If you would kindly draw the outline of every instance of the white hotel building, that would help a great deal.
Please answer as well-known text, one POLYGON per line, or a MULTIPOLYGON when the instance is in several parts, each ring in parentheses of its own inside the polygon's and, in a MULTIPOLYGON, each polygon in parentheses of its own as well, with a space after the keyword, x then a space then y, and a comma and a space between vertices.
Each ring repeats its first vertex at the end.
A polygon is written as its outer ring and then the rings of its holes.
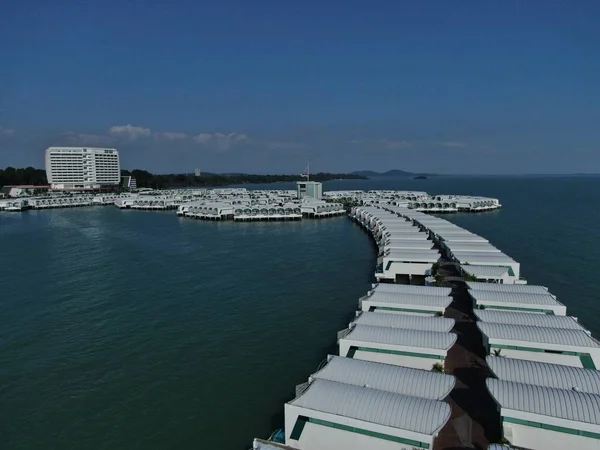
POLYGON ((45 153, 45 165, 48 182, 53 189, 92 189, 106 187, 115 187, 119 185, 121 179, 119 155, 117 149, 103 148, 63 147, 49 147, 45 153))

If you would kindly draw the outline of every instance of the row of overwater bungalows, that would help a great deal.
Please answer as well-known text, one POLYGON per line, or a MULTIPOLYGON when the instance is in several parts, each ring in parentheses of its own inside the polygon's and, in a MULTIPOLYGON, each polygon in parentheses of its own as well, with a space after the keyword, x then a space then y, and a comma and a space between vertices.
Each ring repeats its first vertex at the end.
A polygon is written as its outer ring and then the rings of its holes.
MULTIPOLYGON (((284 447, 306 450, 339 449, 349 450, 380 449, 432 449, 438 435, 451 418, 451 408, 445 400, 453 389, 456 381, 454 376, 443 373, 445 360, 457 337, 453 332, 454 320, 442 316, 452 300, 450 288, 392 284, 374 284, 369 292, 359 300, 359 309, 348 327, 338 333, 338 354, 329 356, 322 366, 304 383, 296 387, 296 398, 285 405, 284 447)), ((389 261, 385 252, 409 254, 411 258, 402 264, 412 265, 426 264, 429 269, 440 258, 426 234, 405 220, 398 220, 398 216, 379 209, 367 207, 360 209, 371 213, 363 218, 370 223, 366 227, 379 243, 389 239, 395 246, 379 245, 385 266, 389 261), (413 242, 428 242, 427 246, 413 247, 413 242)), ((256 440, 254 444, 255 448, 271 448, 274 444, 256 440)))
MULTIPOLYGON (((569 448, 585 450, 600 450, 600 345, 576 319, 566 315, 566 308, 545 287, 528 285, 521 277, 518 263, 481 238, 444 221, 404 208, 385 210, 373 207, 359 207, 352 211, 353 218, 372 234, 380 249, 377 275, 380 280, 389 281, 404 275, 429 275, 440 256, 435 247, 441 248, 467 276, 469 293, 488 356, 486 360, 493 377, 487 380, 488 390, 496 402, 502 421, 504 436, 514 447, 493 443, 488 450, 508 450, 512 448, 555 450, 569 448)), ((281 444, 255 440, 254 449, 288 448, 305 450, 339 449, 432 449, 440 432, 448 423, 452 411, 446 399, 455 386, 456 378, 443 372, 445 360, 457 337, 452 331, 454 320, 442 316, 452 300, 450 288, 378 283, 359 302, 359 310, 347 329, 338 332, 338 355, 331 355, 307 381, 296 388, 296 398, 285 405, 285 427, 281 444)))
POLYGON ((487 362, 494 377, 487 380, 488 389, 500 408, 505 438, 518 447, 549 450, 570 448, 585 450, 600 449, 600 347, 600 343, 573 317, 566 315, 566 308, 544 286, 522 285, 508 285, 468 282, 469 292, 475 306, 474 312, 488 353, 487 362))
MULTIPOLYGON (((469 293, 488 356, 486 360, 493 376, 487 380, 488 390, 497 403, 502 419, 504 437, 517 448, 552 450, 570 448, 585 450, 600 450, 600 343, 573 317, 567 315, 566 307, 544 286, 528 285, 520 275, 520 265, 482 238, 445 221, 413 211, 396 211, 428 231, 431 237, 447 254, 448 258, 455 261, 466 276, 469 293)), ((494 446, 498 450, 508 447, 494 446)))

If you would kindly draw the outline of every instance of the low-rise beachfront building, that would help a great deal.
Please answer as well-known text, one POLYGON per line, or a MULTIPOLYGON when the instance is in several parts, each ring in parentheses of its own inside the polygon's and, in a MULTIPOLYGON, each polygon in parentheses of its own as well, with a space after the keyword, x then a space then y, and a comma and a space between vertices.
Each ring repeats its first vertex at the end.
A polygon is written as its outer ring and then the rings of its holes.
POLYGON ((548 294, 550 293, 547 287, 537 285, 523 284, 511 284, 507 285, 503 284, 495 284, 480 282, 467 281, 466 284, 469 289, 473 291, 478 291, 478 290, 499 292, 512 293, 535 294, 548 294))
POLYGON ((425 316, 442 316, 452 301, 452 297, 448 296, 424 294, 417 294, 409 292, 391 292, 381 291, 377 288, 359 299, 359 309, 363 311, 372 312, 379 312, 425 316))
MULTIPOLYGON (((309 384, 320 379, 396 393, 399 394, 435 400, 442 400, 446 399, 456 384, 456 378, 451 375, 429 371, 367 361, 333 355, 328 355, 326 364, 309 377, 309 384)), ((306 382, 296 388, 301 390, 306 387, 306 382)))
POLYGON ((385 231, 379 239, 374 239, 384 245, 391 243, 398 240, 404 241, 405 240, 428 240, 428 235, 417 228, 413 227, 404 231, 397 231, 391 232, 385 231))
POLYGON ((501 251, 488 242, 466 242, 446 241, 442 241, 443 245, 443 248, 447 250, 451 254, 454 252, 470 252, 477 253, 475 252, 490 253, 501 253, 501 251))
POLYGON ((398 277, 405 276, 411 277, 415 275, 420 276, 426 276, 430 274, 433 266, 439 260, 440 256, 439 252, 432 250, 421 250, 415 249, 413 250, 392 250, 387 254, 382 257, 381 265, 375 275, 378 280, 397 280, 398 277))
POLYGON ((600 395, 600 371, 596 370, 556 364, 510 358, 490 355, 486 357, 486 361, 493 375, 499 379, 512 382, 529 384, 552 388, 572 390, 580 392, 586 392, 591 394, 600 395))
POLYGON ((493 266, 503 266, 511 268, 513 273, 513 276, 518 277, 520 276, 520 264, 509 256, 501 252, 489 252, 457 251, 451 251, 451 258, 462 265, 493 266))
POLYGON ((449 231, 451 232, 446 232, 442 235, 440 235, 433 233, 432 234, 437 237, 438 242, 442 243, 442 242, 449 246, 453 243, 489 243, 488 240, 478 235, 471 233, 465 233, 457 232, 449 231))
POLYGON ((476 280, 484 284, 493 285, 497 284, 502 285, 518 285, 517 283, 521 284, 526 282, 525 280, 519 277, 515 276, 514 272, 511 267, 501 266, 466 265, 459 265, 461 272, 468 278, 476 280))
POLYGON ((529 326, 552 328, 568 329, 586 332, 588 334, 592 333, 582 326, 575 317, 550 314, 534 314, 527 312, 522 312, 502 310, 486 309, 487 310, 475 309, 474 313, 478 320, 482 322, 529 326))
POLYGON ((64 208, 75 207, 90 206, 94 204, 94 196, 90 195, 75 195, 71 196, 65 195, 60 196, 42 197, 36 197, 27 199, 28 208, 35 209, 43 209, 64 208))
POLYGON ((191 218, 206 220, 221 220, 232 219, 234 216, 234 211, 235 207, 231 204, 225 203, 195 202, 192 202, 179 206, 177 213, 178 215, 191 218))
POLYGON ((397 314, 380 312, 370 312, 358 311, 356 319, 349 324, 349 330, 358 325, 364 325, 395 328, 441 332, 450 332, 456 323, 454 319, 436 316, 424 316, 397 314))
POLYGON ((5 200, 0 200, 0 211, 15 212, 19 212, 28 208, 28 201, 24 199, 9 199, 5 200))
POLYGON ((295 399, 285 404, 285 441, 287 445, 300 450, 318 450, 329 449, 362 450, 366 449, 395 450, 431 449, 439 432, 450 419, 451 411, 450 406, 444 402, 326 380, 318 379, 308 385, 305 391, 299 393, 295 399))
POLYGON ((430 250, 434 248, 434 244, 431 240, 417 239, 395 239, 389 243, 384 244, 380 246, 381 251, 383 254, 388 253, 392 251, 405 250, 430 250))
POLYGON ((469 290, 468 292, 472 299, 475 309, 493 309, 511 311, 537 313, 561 315, 566 315, 566 306, 561 303, 551 293, 541 294, 535 294, 511 292, 506 292, 479 290, 469 290))
POLYGON ((321 218, 337 216, 346 214, 346 211, 343 205, 339 203, 328 203, 321 201, 311 200, 313 201, 304 201, 299 204, 303 218, 321 218))
POLYGON ((374 283, 370 292, 388 292, 402 294, 430 295, 449 296, 451 295, 452 289, 447 287, 427 286, 406 285, 387 283, 374 283))
POLYGON ((580 450, 597 450, 600 446, 600 395, 576 391, 572 389, 558 389, 489 378, 486 382, 488 389, 498 406, 502 421, 504 436, 513 446, 532 449, 555 450, 573 449, 580 450))
POLYGON ((477 325, 483 336, 483 341, 487 354, 501 355, 512 358, 566 365, 594 369, 600 368, 600 343, 586 332, 577 330, 517 325, 513 325, 483 322, 478 322, 477 325))
POLYGON ((456 341, 457 337, 455 333, 411 330, 387 327, 361 325, 356 325, 351 329, 339 334, 339 355, 369 361, 427 370, 431 370, 438 363, 443 365, 450 349, 456 341))

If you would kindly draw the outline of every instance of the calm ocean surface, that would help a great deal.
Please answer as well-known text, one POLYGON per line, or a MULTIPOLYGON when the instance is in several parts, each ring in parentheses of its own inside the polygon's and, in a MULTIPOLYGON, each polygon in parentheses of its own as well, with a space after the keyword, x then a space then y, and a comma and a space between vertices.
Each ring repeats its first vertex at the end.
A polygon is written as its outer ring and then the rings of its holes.
MULTIPOLYGON (((303 382, 334 347, 336 332, 348 325, 359 298, 369 287, 375 263, 374 247, 367 235, 345 218, 287 223, 214 223, 180 219, 172 212, 121 211, 113 207, 41 211, 0 215, 0 449, 247 449, 253 437, 266 437, 281 424, 284 402, 292 398, 295 385, 303 382)), ((483 236, 521 263, 522 273, 532 283, 548 286, 583 324, 600 337, 600 306, 597 276, 600 265, 600 209, 595 195, 600 187, 600 178, 435 178, 424 180, 337 181, 324 184, 326 189, 416 189, 434 193, 478 194, 500 198, 505 208, 494 213, 449 215, 445 218, 483 236)))

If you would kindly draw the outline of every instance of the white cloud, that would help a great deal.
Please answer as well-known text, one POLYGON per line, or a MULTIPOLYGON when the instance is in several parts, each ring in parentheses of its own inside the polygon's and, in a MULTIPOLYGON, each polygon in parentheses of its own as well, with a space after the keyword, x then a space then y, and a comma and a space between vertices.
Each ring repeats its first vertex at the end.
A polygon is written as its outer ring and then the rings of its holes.
POLYGON ((462 142, 450 141, 447 141, 443 142, 436 142, 435 144, 442 147, 453 148, 463 148, 467 147, 467 144, 462 142))
POLYGON ((273 150, 306 150, 310 148, 307 144, 296 142, 276 141, 272 141, 267 143, 267 148, 273 150))
POLYGON ((115 139, 111 136, 91 134, 80 133, 70 132, 63 133, 63 137, 69 145, 86 146, 101 146, 114 144, 115 139))
POLYGON ((171 141, 182 140, 186 139, 189 136, 185 133, 175 132, 159 132, 161 133, 156 133, 158 137, 167 140, 171 141))
POLYGON ((201 133, 193 137, 193 139, 198 143, 201 144, 205 144, 209 142, 213 139, 213 135, 211 134, 205 133, 201 133))
POLYGON ((402 149, 411 148, 415 145, 407 140, 392 141, 385 139, 381 141, 380 140, 381 145, 385 148, 391 150, 395 150, 402 149))
POLYGON ((121 137, 125 137, 131 140, 135 140, 140 137, 149 137, 152 133, 150 129, 145 127, 133 126, 129 124, 128 125, 114 126, 109 129, 109 134, 121 137))
POLYGON ((5 136, 12 136, 15 134, 15 130, 9 128, 3 127, 1 124, 0 127, 0 135, 5 136))
POLYGON ((217 151, 226 151, 235 145, 249 141, 248 135, 239 133, 233 132, 228 134, 220 133, 216 133, 212 134, 208 133, 201 133, 193 137, 195 142, 201 145, 207 146, 217 151))

